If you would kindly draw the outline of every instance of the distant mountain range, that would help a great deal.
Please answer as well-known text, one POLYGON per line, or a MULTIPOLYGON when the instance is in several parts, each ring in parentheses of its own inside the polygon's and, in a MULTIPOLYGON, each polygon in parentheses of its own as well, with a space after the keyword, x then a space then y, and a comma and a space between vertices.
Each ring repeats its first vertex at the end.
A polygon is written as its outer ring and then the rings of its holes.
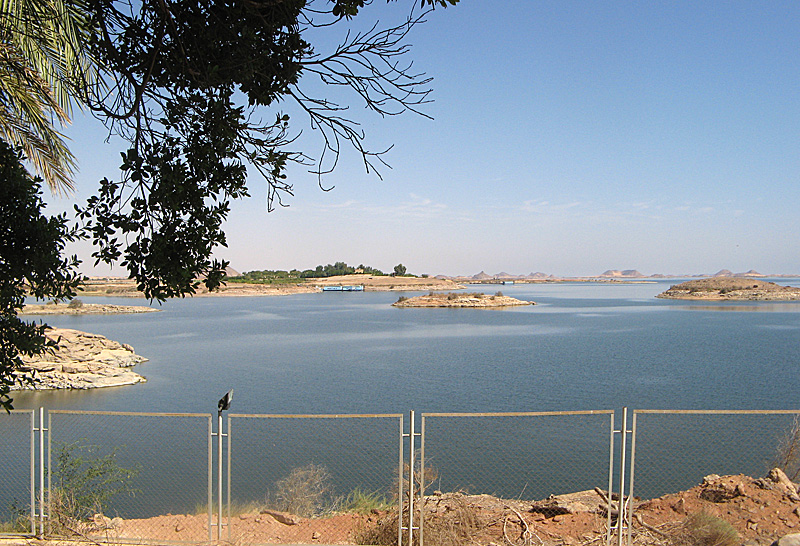
POLYGON ((643 279, 676 278, 729 277, 793 277, 797 275, 765 275, 752 269, 745 272, 735 273, 727 269, 723 269, 713 274, 659 274, 645 275, 636 269, 618 270, 609 269, 599 275, 586 277, 558 277, 554 275, 541 272, 533 272, 527 275, 514 275, 504 271, 494 274, 487 274, 484 270, 472 276, 452 276, 438 275, 436 278, 467 282, 472 281, 482 282, 493 281, 534 280, 551 280, 569 278, 579 279, 583 278, 592 279, 643 279))

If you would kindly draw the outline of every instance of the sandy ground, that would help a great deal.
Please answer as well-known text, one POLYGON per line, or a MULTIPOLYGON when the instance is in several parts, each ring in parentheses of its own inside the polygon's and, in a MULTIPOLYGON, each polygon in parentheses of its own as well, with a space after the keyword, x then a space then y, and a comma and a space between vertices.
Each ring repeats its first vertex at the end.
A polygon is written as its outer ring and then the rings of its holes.
MULTIPOLYGON (((425 543, 439 546, 460 545, 553 546, 600 545, 605 543, 608 527, 605 492, 593 490, 536 501, 505 500, 488 495, 471 495, 460 493, 438 493, 425 497, 425 543)), ((670 542, 670 537, 680 535, 688 515, 706 513, 728 522, 738 534, 738 543, 748 546, 766 546, 783 535, 800 532, 800 498, 797 493, 797 486, 769 478, 756 479, 741 475, 720 477, 711 475, 701 484, 688 490, 645 501, 633 499, 631 525, 633 545, 671 546, 682 542, 670 542)), ((374 511, 368 514, 339 514, 323 518, 310 519, 281 513, 257 512, 232 516, 229 527, 223 526, 223 541, 238 545, 273 544, 351 544, 388 543, 396 537, 397 521, 396 513, 374 511)), ((203 515, 165 515, 147 519, 118 521, 104 528, 95 522, 85 523, 84 533, 101 542, 135 542, 164 544, 174 542, 204 543, 208 541, 208 516, 203 515)), ((612 500, 612 527, 615 522, 617 502, 612 500)))

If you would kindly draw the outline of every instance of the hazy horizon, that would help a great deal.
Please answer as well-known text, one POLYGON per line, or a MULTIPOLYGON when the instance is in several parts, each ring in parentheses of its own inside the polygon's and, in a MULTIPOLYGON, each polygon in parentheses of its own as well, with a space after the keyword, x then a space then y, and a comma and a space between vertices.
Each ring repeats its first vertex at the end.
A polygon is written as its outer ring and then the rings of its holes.
MULTIPOLYGON (((373 117, 351 96, 349 113, 362 124, 371 150, 390 148, 382 179, 366 174, 357 153, 346 149, 336 171, 323 179, 321 192, 316 176, 295 165, 287 173, 296 190, 287 207, 266 214, 264 183, 251 176, 250 199, 235 203, 226 226, 229 248, 216 252, 239 271, 307 267, 339 261, 367 264, 389 272, 399 262, 417 274, 472 275, 480 271, 522 274, 539 271, 558 276, 593 276, 620 265, 648 274, 711 274, 721 269, 778 274, 798 273, 800 178, 800 57, 795 49, 800 5, 792 2, 746 3, 531 2, 514 0, 502 3, 467 2, 431 13, 410 35, 414 69, 434 76, 432 103, 423 108, 434 120, 411 114, 383 119, 373 117)), ((66 200, 47 196, 51 212, 69 210, 94 192, 101 177, 119 179, 120 142, 106 143, 103 125, 76 112, 75 124, 66 131, 80 166, 76 195, 66 200)), ((264 110, 266 120, 280 110, 290 114, 294 131, 303 131, 294 145, 318 158, 321 142, 291 103, 264 110)), ((378 1, 354 21, 367 28, 376 17, 385 25, 406 15, 410 3, 378 1)), ((127 276, 123 269, 93 269, 88 245, 76 246, 87 273, 127 276)), ((321 51, 331 44, 325 36, 314 42, 321 51)), ((326 95, 335 93, 312 82, 309 87, 326 95)))

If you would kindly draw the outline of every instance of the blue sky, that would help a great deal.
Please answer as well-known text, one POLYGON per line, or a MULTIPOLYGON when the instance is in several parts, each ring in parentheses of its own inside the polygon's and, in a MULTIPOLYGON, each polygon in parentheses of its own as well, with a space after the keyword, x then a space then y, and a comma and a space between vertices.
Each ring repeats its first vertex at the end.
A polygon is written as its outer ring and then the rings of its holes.
MULTIPOLYGON (((434 77, 432 103, 424 109, 434 120, 411 114, 393 118, 370 117, 351 96, 352 115, 361 122, 372 150, 395 145, 386 157, 392 168, 382 170, 383 180, 366 173, 355 152, 347 149, 337 170, 322 181, 333 190, 321 192, 315 176, 296 166, 288 172, 296 190, 287 207, 267 214, 263 184, 253 176, 250 199, 235 204, 227 228, 229 246, 217 253, 238 270, 304 268, 336 261, 368 264, 388 271, 400 261, 417 274, 528 273, 538 271, 560 275, 596 275, 607 269, 637 269, 644 273, 692 274, 755 269, 764 273, 799 273, 800 133, 800 4, 789 2, 560 2, 462 0, 458 6, 437 10, 410 35, 414 68, 434 77)), ((78 116, 67 132, 81 166, 77 194, 70 199, 49 198, 54 212, 86 199, 103 176, 118 178, 120 144, 104 144, 105 130, 95 121, 78 116)), ((304 130, 297 145, 317 157, 322 143, 291 104, 283 104, 295 128, 304 130)), ((391 22, 408 10, 409 1, 375 2, 358 22, 365 25, 373 16, 391 22)), ((87 247, 76 249, 86 262, 91 262, 87 247)))

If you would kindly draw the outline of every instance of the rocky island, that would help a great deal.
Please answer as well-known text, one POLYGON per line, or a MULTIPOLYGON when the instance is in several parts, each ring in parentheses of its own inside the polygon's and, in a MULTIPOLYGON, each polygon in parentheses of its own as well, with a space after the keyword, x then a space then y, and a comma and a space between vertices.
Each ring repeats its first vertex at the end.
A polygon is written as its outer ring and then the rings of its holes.
POLYGON ((145 306, 136 306, 105 304, 88 304, 80 303, 78 306, 73 303, 79 300, 73 300, 71 303, 62 305, 50 303, 44 304, 27 304, 19 314, 22 315, 45 315, 68 314, 73 315, 96 314, 132 314, 152 312, 157 312, 161 309, 145 306))
POLYGON ((144 382, 146 378, 126 368, 148 360, 136 354, 131 346, 107 339, 103 336, 70 329, 50 328, 45 336, 59 344, 56 349, 34 357, 23 357, 24 365, 15 372, 17 380, 12 390, 35 389, 83 389, 127 385, 144 382))
POLYGON ((512 297, 505 296, 499 291, 496 295, 491 295, 480 293, 431 293, 410 298, 401 297, 392 305, 398 307, 448 307, 491 308, 526 305, 535 305, 534 302, 520 300, 512 297))
POLYGON ((666 291, 655 297, 667 299, 729 301, 800 301, 800 288, 779 285, 774 283, 750 278, 730 277, 715 277, 711 278, 693 280, 672 286, 666 291))

